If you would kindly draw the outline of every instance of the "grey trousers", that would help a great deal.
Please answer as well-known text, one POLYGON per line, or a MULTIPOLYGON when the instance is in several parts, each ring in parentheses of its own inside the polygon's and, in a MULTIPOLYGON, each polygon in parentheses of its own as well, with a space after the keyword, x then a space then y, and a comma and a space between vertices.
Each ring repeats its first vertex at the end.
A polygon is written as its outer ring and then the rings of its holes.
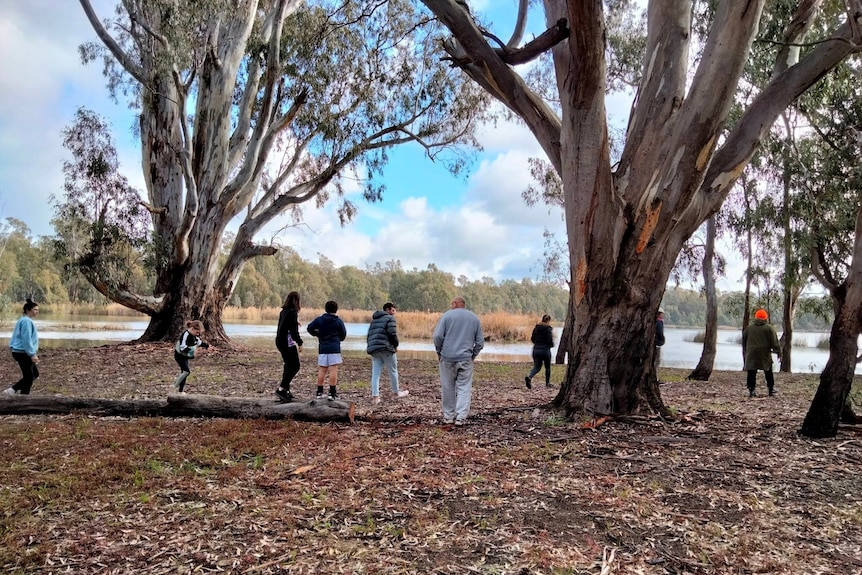
POLYGON ((469 414, 472 393, 473 367, 473 360, 449 361, 441 359, 439 363, 439 368, 441 384, 441 399, 443 419, 447 421, 453 420, 465 422, 469 414))

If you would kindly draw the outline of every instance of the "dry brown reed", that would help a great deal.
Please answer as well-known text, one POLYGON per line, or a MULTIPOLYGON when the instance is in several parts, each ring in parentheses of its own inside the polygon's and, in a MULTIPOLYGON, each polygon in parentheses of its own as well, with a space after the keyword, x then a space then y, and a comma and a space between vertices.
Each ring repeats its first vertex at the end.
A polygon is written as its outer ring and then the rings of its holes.
MULTIPOLYGON (((486 341, 527 341, 538 318, 532 315, 516 314, 499 312, 480 316, 486 341)), ((399 337, 406 339, 430 338, 442 313, 397 311, 399 337)), ((47 315, 59 315, 78 316, 93 315, 127 317, 146 317, 141 314, 117 304, 112 303, 105 305, 89 305, 73 304, 42 306, 42 311, 47 315)), ((263 323, 277 323, 281 307, 243 307, 227 306, 223 312, 223 320, 263 323)), ((338 310, 338 316, 347 323, 367 324, 372 321, 373 310, 338 310)), ((304 326, 311 322, 314 318, 324 313, 324 309, 303 308, 300 313, 300 322, 304 326)))

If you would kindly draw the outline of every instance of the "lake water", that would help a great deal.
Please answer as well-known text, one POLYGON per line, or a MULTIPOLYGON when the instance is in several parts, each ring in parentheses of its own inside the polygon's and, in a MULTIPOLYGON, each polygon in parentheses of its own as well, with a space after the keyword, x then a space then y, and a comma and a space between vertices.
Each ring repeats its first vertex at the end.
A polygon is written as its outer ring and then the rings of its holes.
MULTIPOLYGON (((41 318, 36 320, 40 338, 40 346, 44 348, 81 348, 129 341, 141 336, 149 322, 144 320, 103 316, 76 316, 72 318, 41 318)), ((696 366, 702 351, 702 344, 691 341, 702 330, 665 327, 666 343, 662 350, 662 366, 692 369, 696 366)), ((795 332, 794 336, 797 343, 792 353, 792 372, 820 373, 828 360, 828 351, 816 348, 817 343, 829 335, 824 333, 795 332)), ((226 333, 236 342, 245 345, 274 347, 276 325, 235 322, 225 324, 226 333)), ((718 335, 715 370, 741 370, 743 365, 739 330, 721 330, 718 335)), ((531 362, 531 344, 487 342, 478 360, 531 362)), ((399 357, 435 358, 433 343, 430 339, 403 339, 399 348, 399 357)), ((347 323, 348 336, 341 348, 347 353, 364 353, 367 324, 355 324, 347 323)), ((7 348, 11 332, 10 326, 4 330, 0 329, 0 343, 7 348)), ((316 339, 308 335, 306 346, 309 351, 316 349, 316 339)), ((561 329, 557 327, 554 338, 559 341, 561 329)), ((862 375, 862 364, 855 370, 862 375)))

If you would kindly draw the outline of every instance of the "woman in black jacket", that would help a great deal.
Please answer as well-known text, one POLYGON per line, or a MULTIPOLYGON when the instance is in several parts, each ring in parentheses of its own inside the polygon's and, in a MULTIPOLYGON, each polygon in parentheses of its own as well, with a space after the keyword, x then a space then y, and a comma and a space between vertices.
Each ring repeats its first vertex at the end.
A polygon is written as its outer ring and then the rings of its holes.
POLYGON ((276 338, 276 347, 280 351, 283 361, 283 372, 281 381, 275 393, 279 400, 283 402, 291 402, 294 398, 290 390, 291 381, 300 370, 299 353, 302 349, 303 342, 299 332, 298 314, 301 308, 299 292, 293 291, 287 295, 279 316, 276 338))
POLYGON ((533 344, 532 354, 534 365, 531 371, 525 378, 525 384, 528 389, 532 389, 531 380, 541 369, 544 364, 545 372, 546 387, 551 387, 550 379, 551 367, 551 350, 554 346, 553 328, 550 324, 551 319, 550 315, 545 314, 542 318, 541 322, 534 327, 531 337, 531 341, 533 344))

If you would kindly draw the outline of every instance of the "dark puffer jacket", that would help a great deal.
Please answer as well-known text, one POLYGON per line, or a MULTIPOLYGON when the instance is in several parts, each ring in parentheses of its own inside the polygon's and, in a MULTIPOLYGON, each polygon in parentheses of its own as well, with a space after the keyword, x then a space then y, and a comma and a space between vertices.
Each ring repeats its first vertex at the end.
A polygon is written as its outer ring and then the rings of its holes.
POLYGON ((387 312, 382 310, 378 310, 374 312, 372 321, 369 327, 367 338, 367 353, 371 354, 382 351, 396 352, 399 342, 397 335, 397 323, 395 317, 387 312))
POLYGON ((535 325, 531 335, 531 341, 534 345, 534 349, 541 350, 539 351, 549 350, 554 347, 553 328, 550 324, 540 323, 535 325))

